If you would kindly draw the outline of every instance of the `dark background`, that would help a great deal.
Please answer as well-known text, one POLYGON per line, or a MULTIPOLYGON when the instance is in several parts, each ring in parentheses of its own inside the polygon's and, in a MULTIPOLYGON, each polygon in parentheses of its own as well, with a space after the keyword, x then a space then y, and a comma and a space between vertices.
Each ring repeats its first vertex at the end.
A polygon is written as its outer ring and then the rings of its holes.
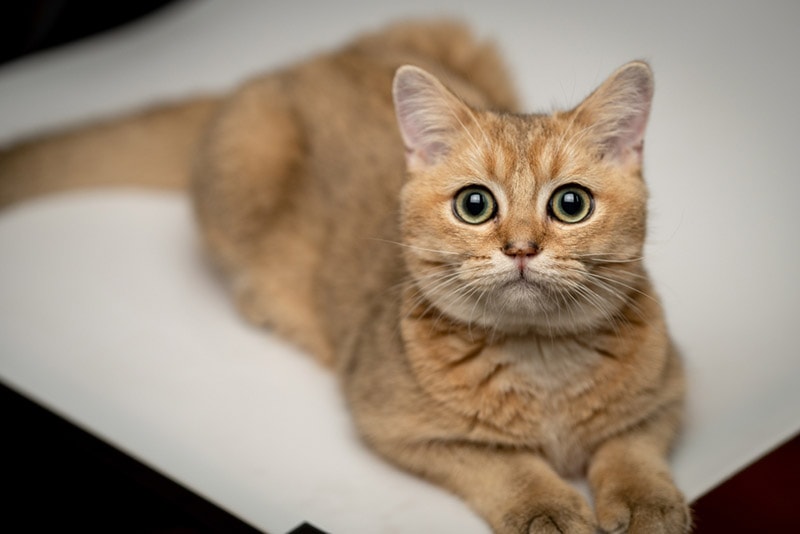
POLYGON ((105 1, 87 0, 6 0, 0 4, 0 63, 4 63, 34 52, 50 48, 90 35, 111 29, 141 17, 152 14, 166 5, 176 3, 176 0, 109 0, 105 1))
MULTIPOLYGON (((186 489, 0 384, 0 403, 3 429, 0 441, 0 475, 5 495, 0 528, 6 531, 13 525, 18 531, 35 532, 61 531, 182 534, 212 532, 251 533, 258 531, 186 489)), ((800 532, 800 436, 795 438, 694 503, 697 534, 800 532)), ((0 7, 0 64, 11 62, 24 56, 114 28, 145 16, 151 16, 176 0, 71 1, 67 0, 6 0, 0 7)), ((306 525, 294 532, 315 532, 314 528, 306 525)))

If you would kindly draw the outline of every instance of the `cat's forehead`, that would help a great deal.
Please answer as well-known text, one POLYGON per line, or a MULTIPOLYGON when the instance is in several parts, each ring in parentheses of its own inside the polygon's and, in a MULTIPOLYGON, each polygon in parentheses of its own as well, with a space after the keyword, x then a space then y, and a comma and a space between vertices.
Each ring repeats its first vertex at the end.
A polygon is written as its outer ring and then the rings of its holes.
POLYGON ((472 144, 471 148, 475 153, 469 160, 479 168, 475 171, 487 174, 491 179, 514 189, 537 189, 548 182, 565 179, 578 174, 585 174, 592 161, 591 156, 576 136, 571 119, 561 114, 546 115, 542 114, 514 115, 486 114, 481 119, 482 145, 472 144))

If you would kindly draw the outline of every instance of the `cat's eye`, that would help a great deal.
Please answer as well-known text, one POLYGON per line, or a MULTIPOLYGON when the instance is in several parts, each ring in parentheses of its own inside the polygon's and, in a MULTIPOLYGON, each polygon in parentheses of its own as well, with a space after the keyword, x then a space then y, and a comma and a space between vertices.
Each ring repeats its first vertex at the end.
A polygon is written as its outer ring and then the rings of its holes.
POLYGON ((453 209, 456 216, 462 221, 466 223, 475 225, 484 223, 491 219, 495 216, 497 209, 496 201, 490 191, 484 187, 480 186, 469 186, 460 190, 456 195, 453 202, 453 209))
POLYGON ((583 221, 591 215, 593 208, 593 199, 590 192, 581 186, 574 184, 568 184, 556 190, 550 199, 549 208, 550 215, 560 221, 565 223, 572 224, 583 221))

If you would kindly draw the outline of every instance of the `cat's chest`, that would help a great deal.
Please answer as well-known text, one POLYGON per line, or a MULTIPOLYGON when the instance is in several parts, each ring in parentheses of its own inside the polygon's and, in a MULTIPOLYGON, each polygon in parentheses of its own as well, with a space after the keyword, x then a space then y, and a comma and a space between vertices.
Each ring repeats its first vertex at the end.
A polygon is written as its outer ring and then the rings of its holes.
POLYGON ((540 339, 535 336, 519 337, 492 344, 477 341, 470 342, 459 336, 443 336, 412 344, 409 351, 409 358, 418 381, 427 392, 462 417, 468 426, 469 437, 478 440, 537 449, 558 464, 567 465, 580 464, 586 452, 585 423, 594 418, 602 407, 604 396, 599 381, 605 371, 603 356, 575 340, 540 339))

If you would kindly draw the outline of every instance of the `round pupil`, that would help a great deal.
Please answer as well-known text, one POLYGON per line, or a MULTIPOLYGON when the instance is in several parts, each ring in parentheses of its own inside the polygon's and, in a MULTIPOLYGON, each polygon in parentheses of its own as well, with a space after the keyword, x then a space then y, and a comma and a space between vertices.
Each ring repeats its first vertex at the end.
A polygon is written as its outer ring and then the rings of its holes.
POLYGON ((575 216, 580 214, 583 208, 583 200, 581 196, 574 192, 566 192, 561 196, 560 206, 563 212, 571 216, 575 216))
POLYGON ((468 214, 472 216, 479 216, 484 212, 487 206, 487 202, 485 197, 482 193, 474 192, 467 196, 464 203, 464 207, 468 214))

